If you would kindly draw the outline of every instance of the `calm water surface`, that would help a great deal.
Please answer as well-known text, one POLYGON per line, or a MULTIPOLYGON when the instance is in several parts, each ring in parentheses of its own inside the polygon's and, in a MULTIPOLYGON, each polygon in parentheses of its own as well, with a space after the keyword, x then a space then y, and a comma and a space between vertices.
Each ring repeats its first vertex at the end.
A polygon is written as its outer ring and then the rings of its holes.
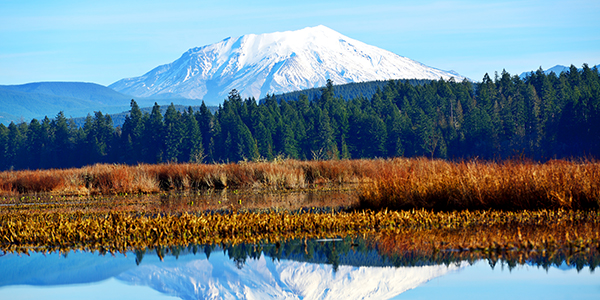
POLYGON ((6 254, 0 257, 0 299, 241 299, 391 299, 600 299, 600 271, 588 265, 576 267, 566 264, 539 267, 533 262, 517 265, 498 260, 492 269, 489 260, 432 262, 426 260, 380 256, 377 250, 354 240, 331 240, 293 241, 280 245, 195 246, 154 249, 112 255, 86 252, 52 253, 32 253, 28 255, 6 254))

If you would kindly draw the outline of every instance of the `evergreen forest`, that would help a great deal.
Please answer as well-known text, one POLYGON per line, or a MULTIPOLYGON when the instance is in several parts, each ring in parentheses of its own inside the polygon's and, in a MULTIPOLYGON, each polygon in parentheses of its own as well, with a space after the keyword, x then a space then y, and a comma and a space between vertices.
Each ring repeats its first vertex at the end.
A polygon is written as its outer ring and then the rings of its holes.
POLYGON ((496 160, 514 158, 525 158, 541 161, 557 158, 600 158, 600 76, 597 67, 591 68, 586 64, 581 69, 571 66, 568 72, 546 74, 540 69, 522 78, 503 72, 491 78, 487 73, 480 82, 444 80, 415 82, 401 81, 375 82, 374 92, 355 91, 351 96, 338 96, 331 81, 317 92, 295 93, 295 97, 268 96, 258 103, 254 98, 242 99, 236 90, 232 90, 221 106, 213 113, 203 104, 198 111, 190 107, 182 112, 171 105, 163 114, 157 104, 150 113, 143 112, 134 100, 122 126, 114 127, 111 116, 96 112, 86 118, 82 126, 78 126, 61 112, 53 119, 33 120, 16 124, 0 125, 0 169, 41 169, 74 167, 102 163, 231 162, 262 159, 271 160, 277 157, 307 160, 406 157, 426 156, 431 158, 496 160))

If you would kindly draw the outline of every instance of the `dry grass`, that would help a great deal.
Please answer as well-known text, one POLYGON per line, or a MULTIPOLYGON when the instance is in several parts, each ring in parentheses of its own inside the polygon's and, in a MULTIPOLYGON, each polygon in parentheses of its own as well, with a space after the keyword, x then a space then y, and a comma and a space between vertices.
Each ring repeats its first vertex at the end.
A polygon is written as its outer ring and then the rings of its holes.
POLYGON ((385 208, 400 209, 423 208, 439 210, 470 209, 497 209, 510 210, 552 208, 579 209, 598 209, 600 205, 600 164, 596 162, 583 162, 551 161, 544 164, 508 161, 499 163, 472 161, 456 163, 440 160, 416 159, 393 159, 381 170, 372 184, 365 186, 360 197, 360 207, 365 208, 380 209, 385 208))
POLYGON ((84 195, 136 193, 156 193, 161 191, 236 188, 242 188, 276 190, 302 189, 316 185, 337 185, 362 182, 375 174, 377 166, 385 163, 385 161, 369 161, 365 160, 317 162, 289 160, 282 160, 274 162, 247 162, 224 164, 162 164, 154 165, 142 164, 135 166, 99 164, 78 169, 58 170, 14 171, 0 172, 0 194, 5 195, 48 193, 64 195, 80 194, 84 195))
POLYGON ((510 161, 498 163, 471 161, 455 163, 441 160, 414 159, 309 161, 283 160, 272 162, 244 162, 237 164, 94 165, 78 169, 0 172, 0 205, 0 251, 95 249, 117 251, 173 245, 228 243, 256 243, 294 239, 382 235, 374 239, 379 251, 393 255, 429 254, 444 257, 447 253, 476 252, 491 258, 518 253, 551 253, 558 248, 570 253, 600 250, 600 164, 592 161, 582 162, 553 161, 543 164, 510 161), (358 209, 339 212, 305 208, 350 206, 354 204, 358 209), (342 190, 348 184, 360 184, 358 196, 342 190), (330 193, 320 198, 310 194, 311 189, 330 193), (126 196, 106 196, 114 194, 130 194, 126 196))
POLYGON ((152 165, 142 164, 135 166, 100 164, 79 169, 0 172, 0 195, 11 195, 45 193, 56 195, 103 195, 133 193, 151 194, 166 191, 194 191, 208 189, 241 189, 278 191, 310 189, 316 187, 336 187, 352 184, 362 184, 359 208, 381 209, 385 208, 398 209, 424 208, 438 210, 469 209, 501 209, 508 210, 552 208, 579 209, 600 209, 600 163, 592 161, 579 162, 553 161, 543 164, 528 162, 505 161, 500 163, 475 161, 453 162, 421 158, 411 159, 315 161, 281 160, 273 162, 243 162, 236 164, 166 164, 152 165))

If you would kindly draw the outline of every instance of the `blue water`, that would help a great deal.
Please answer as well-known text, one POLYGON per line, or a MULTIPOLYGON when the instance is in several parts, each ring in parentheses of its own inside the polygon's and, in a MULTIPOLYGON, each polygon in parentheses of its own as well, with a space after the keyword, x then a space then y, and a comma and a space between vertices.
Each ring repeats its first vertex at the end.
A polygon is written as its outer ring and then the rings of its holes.
POLYGON ((259 251, 247 257, 234 254, 241 248, 223 250, 217 247, 205 253, 200 246, 199 251, 164 252, 159 256, 156 251, 149 250, 141 257, 135 253, 101 255, 96 252, 32 253, 28 255, 6 254, 0 257, 0 299, 202 299, 206 298, 277 299, 283 298, 300 299, 350 299, 355 298, 392 299, 600 299, 600 272, 585 266, 579 270, 564 264, 546 269, 530 264, 518 265, 510 269, 501 261, 492 268, 486 259, 473 262, 457 261, 447 265, 426 264, 395 267, 386 264, 386 258, 374 257, 374 251, 349 251, 333 257, 337 263, 331 264, 332 254, 319 252, 327 248, 323 246, 307 257, 299 257, 299 253, 273 255, 274 248, 259 251))
POLYGON ((600 299, 600 270, 591 271, 589 267, 585 267, 578 272, 575 268, 563 266, 550 268, 546 270, 540 267, 529 265, 520 265, 510 271, 507 267, 502 268, 497 265, 493 270, 487 261, 481 260, 474 264, 464 268, 433 279, 427 283, 399 295, 393 299, 600 299))

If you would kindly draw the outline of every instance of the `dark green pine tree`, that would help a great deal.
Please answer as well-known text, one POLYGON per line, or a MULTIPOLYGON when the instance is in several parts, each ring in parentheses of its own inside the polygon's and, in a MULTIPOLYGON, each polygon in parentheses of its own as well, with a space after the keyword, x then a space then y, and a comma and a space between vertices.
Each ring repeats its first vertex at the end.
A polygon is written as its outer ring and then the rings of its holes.
POLYGON ((51 122, 52 134, 53 137, 52 142, 52 167, 59 168, 71 167, 72 166, 73 148, 72 150, 73 144, 71 131, 73 127, 61 111, 58 113, 56 118, 51 122))
MULTIPOLYGON (((600 157, 600 130, 593 130, 600 128, 600 73, 598 69, 598 64, 590 72, 591 77, 589 81, 590 91, 590 95, 589 110, 590 114, 589 123, 589 143, 590 155, 597 158, 600 157)), ((584 75, 585 73, 585 64, 584 66, 584 75)))
POLYGON ((486 111, 478 107, 474 107, 467 116, 465 122, 465 128, 466 136, 465 140, 467 157, 470 157, 493 158, 491 143, 491 132, 490 128, 492 122, 490 117, 486 111))
POLYGON ((162 114, 161 114, 159 105, 155 103, 152 109, 151 113, 144 126, 144 136, 142 149, 142 153, 145 162, 152 163, 160 163, 164 161, 164 126, 162 114))
POLYGON ((485 110, 488 115, 490 114, 493 108, 494 100, 495 102, 497 98, 495 81, 492 81, 487 73, 486 73, 483 78, 481 83, 478 84, 476 91, 477 103, 480 108, 481 109, 485 110))
POLYGON ((114 130, 112 120, 109 115, 104 116, 101 112, 95 112, 95 116, 94 116, 91 130, 87 133, 86 140, 90 146, 91 155, 93 155, 93 161, 90 163, 99 162, 109 162, 109 155, 111 151, 110 147, 113 145, 114 130))
POLYGON ((254 136, 256 140, 257 145, 260 156, 269 160, 273 160, 272 145, 272 141, 271 134, 263 124, 263 123, 259 121, 257 127, 256 125, 254 136))
POLYGON ((194 114, 199 127, 202 138, 202 148, 204 151, 203 153, 208 161, 214 161, 217 159, 214 154, 213 149, 214 149, 211 142, 215 134, 214 123, 214 117, 209 110, 203 100, 199 110, 199 111, 194 114))
MULTIPOLYGON (((277 103, 275 97, 270 97, 265 100, 263 105, 260 106, 259 109, 263 109, 263 114, 264 118, 263 120, 263 124, 266 128, 272 135, 275 134, 277 124, 282 117, 280 111, 280 107, 277 103)), ((255 104, 254 100, 251 102, 255 104)))
POLYGON ((228 149, 227 158, 232 161, 253 160, 258 159, 260 155, 255 141, 248 127, 237 117, 232 123, 228 124, 228 130, 222 132, 227 134, 225 141, 225 148, 228 149))
POLYGON ((298 136, 296 131, 305 133, 303 121, 299 117, 298 111, 286 101, 282 99, 280 108, 282 116, 277 125, 277 132, 276 136, 277 138, 274 142, 275 147, 277 149, 277 154, 296 159, 298 159, 300 151, 299 147, 298 136))
POLYGON ((214 116, 212 120, 211 126, 209 146, 208 151, 208 157, 212 162, 219 161, 223 161, 225 158, 222 157, 226 154, 224 147, 224 137, 222 133, 222 128, 221 123, 219 119, 221 114, 217 111, 214 116))
POLYGON ((47 116, 41 121, 42 133, 42 138, 44 142, 44 146, 41 150, 40 164, 40 168, 50 168, 52 161, 52 128, 51 121, 47 116))
POLYGON ((387 136, 386 127, 385 123, 376 115, 371 114, 367 114, 361 119, 362 127, 362 131, 364 135, 362 139, 362 146, 363 152, 361 156, 366 158, 385 157, 386 155, 386 140, 387 136))
POLYGON ((176 109, 173 103, 167 108, 164 117, 164 144, 165 150, 164 154, 166 162, 176 162, 181 161, 181 157, 183 153, 183 138, 185 133, 183 128, 184 123, 181 119, 181 115, 176 109))
POLYGON ((334 93, 333 82, 331 79, 327 79, 326 85, 325 87, 321 89, 321 96, 319 102, 319 107, 323 107, 330 101, 334 98, 334 93))
POLYGON ((6 146, 5 157, 7 165, 10 169, 19 169, 23 166, 20 165, 20 154, 22 145, 24 141, 24 137, 19 128, 14 122, 11 122, 8 127, 6 142, 6 146))
POLYGON ((511 150, 512 153, 507 153, 512 156, 520 152, 522 155, 527 147, 526 137, 527 119, 527 110, 523 91, 525 88, 525 83, 517 76, 513 76, 511 82, 514 88, 505 95, 510 99, 508 102, 510 106, 511 115, 513 116, 514 132, 510 138, 511 150))
POLYGON ((558 79, 553 71, 549 76, 542 72, 536 77, 539 77, 538 81, 539 89, 536 87, 537 91, 540 96, 541 103, 540 105, 541 139, 540 144, 542 157, 549 157, 556 146, 556 138, 555 133, 557 129, 560 112, 556 105, 556 97, 555 90, 552 83, 558 81, 558 79))
POLYGON ((400 157, 404 155, 403 136, 403 131, 408 129, 405 119, 396 106, 394 106, 386 120, 386 130, 387 134, 386 143, 386 153, 388 157, 400 157))
POLYGON ((224 103, 217 116, 218 123, 220 127, 219 137, 217 135, 215 148, 220 160, 225 161, 229 161, 254 160, 258 158, 259 154, 256 142, 249 129, 238 114, 241 110, 242 101, 236 90, 232 90, 228 98, 224 103))
POLYGON ((343 159, 347 159, 351 157, 350 156, 346 141, 348 138, 349 124, 349 120, 348 113, 346 109, 346 101, 340 98, 335 98, 328 103, 327 110, 329 113, 331 122, 331 126, 333 131, 334 141, 336 144, 336 148, 340 150, 339 157, 343 159))
POLYGON ((298 101, 288 103, 294 108, 294 110, 296 115, 290 115, 290 120, 295 120, 295 122, 287 124, 293 131, 294 138, 296 143, 298 156, 297 158, 302 159, 307 159, 311 158, 310 153, 310 147, 309 149, 310 142, 308 133, 311 127, 308 121, 310 103, 306 95, 300 94, 298 101))
POLYGON ((310 148, 312 159, 335 159, 339 158, 339 154, 337 146, 334 140, 334 133, 332 128, 331 128, 329 115, 326 109, 322 111, 321 109, 315 106, 311 106, 313 109, 313 125, 310 136, 311 136, 312 144, 310 148))
POLYGON ((143 152, 142 150, 144 146, 144 127, 148 116, 146 112, 146 120, 144 119, 144 115, 135 100, 132 99, 130 104, 131 106, 130 114, 125 117, 125 120, 122 128, 120 148, 121 154, 121 160, 127 163, 135 163, 143 160, 143 152))
POLYGON ((435 154, 440 142, 441 135, 438 129, 435 125, 435 121, 422 110, 418 108, 417 113, 417 117, 415 121, 416 129, 415 127, 416 136, 418 139, 417 143, 419 147, 418 155, 421 155, 433 157, 435 154))
POLYGON ((5 170, 9 168, 10 164, 7 155, 6 155, 8 143, 8 134, 9 130, 4 124, 0 123, 0 170, 5 170))
POLYGON ((37 119, 33 119, 30 123, 28 128, 27 139, 26 143, 28 148, 27 153, 28 151, 27 158, 28 156, 27 166, 32 169, 39 169, 43 168, 42 157, 43 157, 43 153, 47 151, 46 146, 48 142, 48 133, 44 129, 41 123, 37 119))
POLYGON ((204 157, 203 140, 202 134, 199 126, 194 114, 192 107, 189 107, 188 109, 182 116, 183 121, 185 126, 183 140, 182 157, 181 161, 187 161, 200 163, 203 162, 204 157))
POLYGON ((293 128, 297 128, 292 124, 298 124, 298 121, 289 123, 282 120, 281 119, 277 126, 279 141, 278 139, 280 145, 278 155, 282 155, 282 156, 295 159, 299 159, 299 150, 298 143, 296 138, 295 133, 293 128))
POLYGON ((80 160, 85 164, 92 164, 99 158, 96 151, 95 147, 97 142, 94 138, 93 130, 94 124, 94 119, 88 114, 85 119, 84 124, 82 128, 83 134, 83 141, 80 142, 79 146, 82 151, 78 151, 81 156, 80 160))
POLYGON ((541 144, 543 129, 543 125, 541 117, 541 100, 538 96, 534 86, 530 84, 525 85, 524 98, 526 109, 526 129, 525 127, 527 153, 528 157, 537 158, 541 144))

